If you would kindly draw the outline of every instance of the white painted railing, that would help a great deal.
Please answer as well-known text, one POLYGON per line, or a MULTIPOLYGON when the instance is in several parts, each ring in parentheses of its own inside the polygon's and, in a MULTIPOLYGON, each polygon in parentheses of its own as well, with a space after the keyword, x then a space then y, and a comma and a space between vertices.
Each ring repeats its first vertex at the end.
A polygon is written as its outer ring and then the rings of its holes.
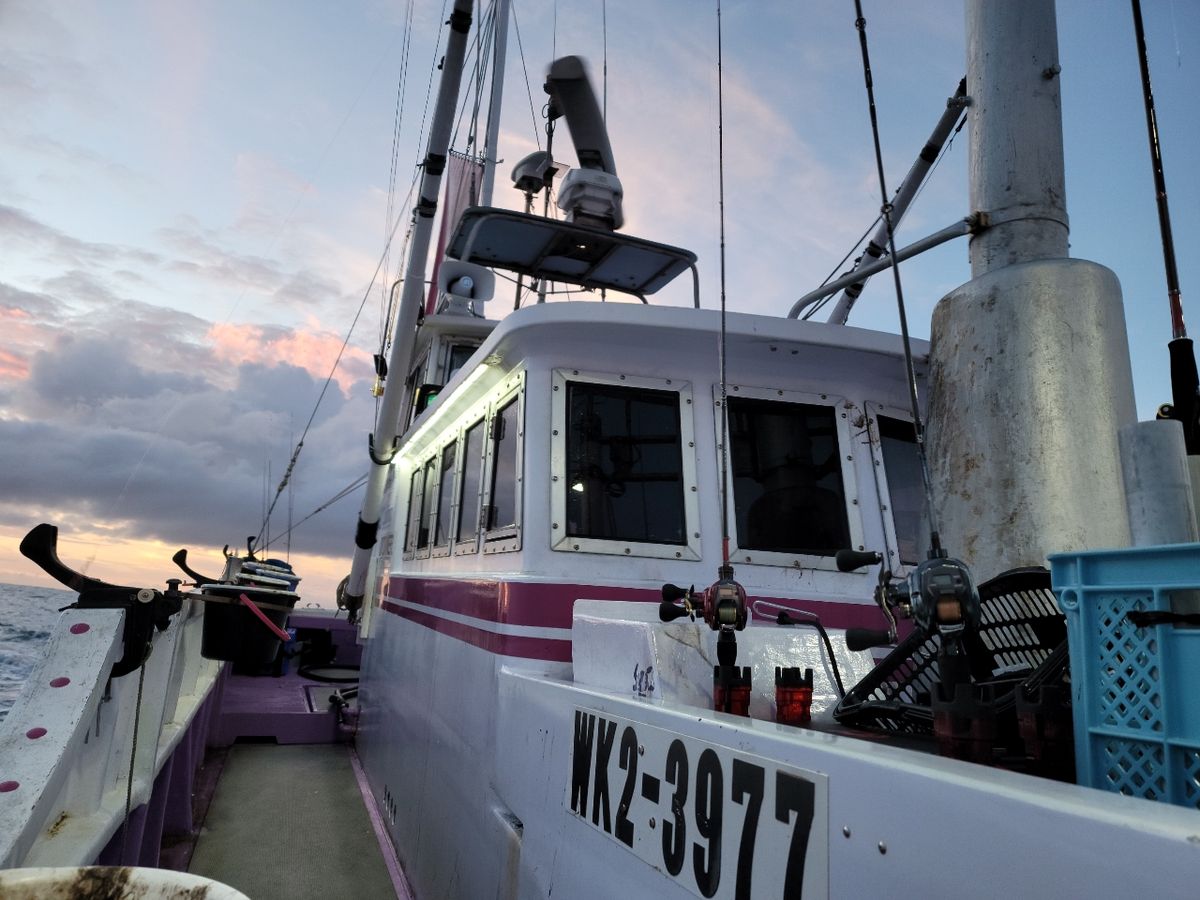
MULTIPOLYGON (((83 865, 94 861, 125 819, 127 786, 131 770, 134 720, 139 706, 139 670, 110 681, 107 674, 122 655, 123 610, 68 610, 60 618, 44 654, 0 728, 0 867, 83 865)), ((200 658, 203 604, 186 596, 180 613, 173 617, 168 630, 153 635, 153 647, 142 678, 136 757, 133 762, 131 810, 148 801, 156 778, 214 685, 222 664, 200 658)))

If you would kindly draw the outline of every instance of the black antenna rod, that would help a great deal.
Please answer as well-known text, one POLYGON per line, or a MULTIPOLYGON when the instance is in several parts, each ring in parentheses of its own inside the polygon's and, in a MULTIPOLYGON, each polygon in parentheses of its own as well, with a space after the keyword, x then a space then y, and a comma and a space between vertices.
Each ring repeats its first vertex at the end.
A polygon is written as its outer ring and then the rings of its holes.
POLYGON ((1183 318, 1180 290, 1162 159, 1143 23, 1140 0, 1131 0, 1151 156, 1168 291, 1173 339, 1187 338, 1187 333, 1183 318))
MULTIPOLYGON (((942 546, 934 502, 924 427, 920 409, 916 377, 898 262, 892 269, 903 348, 910 403, 930 534, 929 558, 940 558, 946 555, 942 546)), ((866 29, 866 20, 863 14, 861 0, 855 0, 855 26, 859 34, 863 70, 881 199, 881 214, 886 230, 888 252, 893 260, 897 259, 892 205, 887 190, 866 29)))
POLYGON ((1183 315, 1180 289, 1165 180, 1143 23, 1140 0, 1131 0, 1156 196, 1171 319, 1172 339, 1168 344, 1171 376, 1173 409, 1160 411, 1160 416, 1180 421, 1183 427, 1187 454, 1194 455, 1200 453, 1200 429, 1197 425, 1197 417, 1200 411, 1197 395, 1200 384, 1192 342, 1187 336, 1183 315))
POLYGON ((716 8, 717 24, 717 100, 719 239, 720 314, 720 335, 718 347, 721 400, 721 458, 720 487, 722 530, 722 557, 721 578, 731 578, 729 547, 731 527, 729 516, 729 462, 727 354, 726 291, 726 254, 723 131, 723 64, 721 2, 717 0, 716 8))

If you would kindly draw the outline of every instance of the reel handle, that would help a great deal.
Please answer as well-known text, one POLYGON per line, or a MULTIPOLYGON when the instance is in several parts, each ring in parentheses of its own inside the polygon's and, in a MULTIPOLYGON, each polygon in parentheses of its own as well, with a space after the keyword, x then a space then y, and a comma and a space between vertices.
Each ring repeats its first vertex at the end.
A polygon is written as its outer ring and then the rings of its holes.
POLYGON ((851 628, 846 630, 845 637, 847 648, 852 651, 860 651, 869 649, 874 647, 890 645, 894 640, 889 630, 880 630, 860 628, 851 628))
POLYGON ((659 614, 661 622, 669 622, 689 615, 688 609, 665 600, 660 603, 659 610, 659 614))
POLYGON ((665 583, 661 590, 663 603, 673 603, 679 600, 686 599, 693 591, 695 587, 685 589, 669 583, 665 583))
POLYGON ((850 549, 838 550, 835 556, 835 560, 838 570, 842 572, 852 572, 869 565, 880 563, 884 557, 877 551, 857 551, 850 549))

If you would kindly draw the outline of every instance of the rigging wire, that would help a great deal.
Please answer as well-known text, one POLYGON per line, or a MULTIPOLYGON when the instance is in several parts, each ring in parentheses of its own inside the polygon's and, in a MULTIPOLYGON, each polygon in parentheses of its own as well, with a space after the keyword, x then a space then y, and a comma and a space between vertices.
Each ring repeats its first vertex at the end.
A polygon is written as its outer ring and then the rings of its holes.
POLYGON ((603 52, 603 97, 602 116, 603 120, 607 125, 607 98, 608 76, 607 33, 607 0, 602 0, 602 30, 603 52))
POLYGON ((281 495, 286 488, 303 447, 305 439, 314 421, 360 318, 384 263, 384 259, 394 239, 396 231, 403 220, 397 220, 390 235, 365 292, 328 375, 324 383, 308 420, 294 449, 283 477, 276 489, 274 496, 264 517, 264 521, 256 538, 256 542, 261 539, 267 527, 272 513, 281 495))
POLYGON ((307 515, 290 526, 284 536, 288 536, 289 542, 291 532, 307 521, 342 499, 350 495, 366 484, 369 476, 365 473, 349 485, 341 490, 328 500, 320 505, 307 515))
MULTIPOLYGON (((943 556, 933 499, 923 422, 920 410, 915 371, 898 262, 891 267, 895 288, 916 444, 921 469, 930 533, 930 557, 943 556)), ((896 253, 892 208, 886 184, 866 29, 866 20, 863 14, 861 0, 854 0, 856 15, 855 26, 859 33, 863 70, 882 206, 881 212, 886 228, 889 253, 894 261, 896 253)))
MULTIPOLYGON (((322 169, 333 147, 337 142, 371 82, 387 57, 387 48, 385 47, 348 109, 319 155, 304 183, 312 184, 322 169)), ((130 472, 111 508, 113 515, 120 509, 131 486, 138 477, 153 448, 148 444, 130 472)), ((304 198, 298 194, 290 210, 267 245, 263 255, 269 255, 289 228, 304 198)), ((165 425, 183 404, 185 398, 181 395, 160 418, 154 432, 161 432, 165 425)), ((249 286, 243 286, 222 319, 222 324, 229 323, 249 290, 249 286)), ((373 278, 367 294, 375 283, 373 278)))
MULTIPOLYGON (((471 155, 478 143, 479 118, 483 103, 484 89, 487 75, 488 61, 492 54, 495 11, 494 2, 487 14, 481 10, 477 18, 479 25, 476 31, 477 35, 472 72, 473 90, 473 99, 471 105, 471 115, 466 144, 466 152, 471 155)), ((462 113, 465 119, 467 105, 464 101, 462 113)), ((457 139, 458 128, 456 128, 452 143, 457 139)))
MULTIPOLYGON (((477 155, 472 152, 478 141, 478 127, 486 77, 487 60, 491 54, 494 30, 495 8, 494 3, 489 13, 480 15, 478 33, 487 30, 487 35, 484 39, 477 38, 475 47, 471 48, 464 64, 464 71, 470 64, 472 71, 470 79, 473 85, 473 100, 470 106, 471 115, 467 135, 465 152, 469 155, 477 155)), ((468 105, 464 102, 451 138, 451 147, 458 142, 459 134, 467 117, 468 105)))
MULTIPOLYGON (((496 21, 499 16, 499 11, 498 7, 500 0, 493 0, 491 14, 492 19, 491 34, 492 46, 495 47, 495 43, 500 37, 497 33, 500 24, 496 21)), ((501 161, 498 157, 498 147, 485 146, 479 155, 484 158, 486 165, 490 159, 492 165, 498 166, 501 161)), ((489 51, 489 55, 493 60, 490 79, 493 83, 498 77, 503 83, 504 71, 498 71, 494 64, 495 56, 494 51, 489 51)), ((490 123, 493 110, 492 105, 493 93, 490 89, 487 95, 489 99, 486 120, 490 123)), ((504 27, 508 28, 507 21, 504 27)), ((499 143, 497 135, 497 144, 499 143)))
POLYGON ((717 20, 717 54, 718 118, 717 125, 718 147, 719 263, 720 297, 720 334, 718 352, 720 373, 721 417, 721 473, 720 488, 722 515, 722 578, 729 567, 729 550, 730 530, 728 497, 729 489, 728 477, 729 467, 727 373, 726 281, 726 251, 724 181, 723 134, 723 64, 721 2, 717 0, 716 8, 717 20))
POLYGON ((527 90, 529 106, 535 139, 539 152, 542 148, 541 135, 535 107, 532 97, 532 93, 519 25, 516 8, 516 2, 513 0, 510 10, 517 38, 523 73, 527 90))
MULTIPOLYGON (((397 84, 397 93, 393 127, 388 189, 388 200, 385 215, 384 233, 385 238, 393 224, 393 218, 395 214, 395 197, 398 168, 400 141, 405 105, 406 83, 411 37, 412 13, 413 5, 412 0, 408 0, 405 21, 405 31, 401 48, 400 73, 397 84)), ((383 294, 381 298, 381 311, 388 299, 387 295, 389 280, 390 260, 385 260, 384 269, 384 277, 381 283, 383 294)), ((386 339, 387 323, 391 316, 385 313, 381 318, 381 345, 386 339)))

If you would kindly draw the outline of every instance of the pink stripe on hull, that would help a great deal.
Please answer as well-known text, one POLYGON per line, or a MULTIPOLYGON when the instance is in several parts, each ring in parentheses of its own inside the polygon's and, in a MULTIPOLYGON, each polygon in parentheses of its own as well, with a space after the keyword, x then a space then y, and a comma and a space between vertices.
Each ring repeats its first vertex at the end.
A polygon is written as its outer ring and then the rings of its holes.
POLYGON ((627 601, 660 602, 659 592, 651 589, 608 587, 574 584, 509 582, 492 580, 436 579, 392 575, 389 581, 388 596, 500 624, 571 628, 574 600, 582 598, 592 598, 603 593, 602 599, 627 601))
POLYGON ((456 639, 477 646, 494 654, 560 662, 571 662, 571 642, 567 640, 525 637, 516 635, 499 634, 469 625, 449 620, 389 601, 383 601, 384 610, 456 639))
MULTIPOLYGON (((571 628, 574 602, 580 599, 658 603, 661 599, 660 591, 653 589, 565 583, 508 582, 495 580, 439 579, 394 575, 389 579, 388 594, 392 598, 500 624, 571 628)), ((788 598, 750 596, 749 601, 764 600, 792 609, 817 614, 826 628, 844 629, 854 627, 881 628, 885 623, 877 607, 871 602, 820 601, 788 598)), ((774 619, 760 616, 755 619, 763 623, 774 619)))

